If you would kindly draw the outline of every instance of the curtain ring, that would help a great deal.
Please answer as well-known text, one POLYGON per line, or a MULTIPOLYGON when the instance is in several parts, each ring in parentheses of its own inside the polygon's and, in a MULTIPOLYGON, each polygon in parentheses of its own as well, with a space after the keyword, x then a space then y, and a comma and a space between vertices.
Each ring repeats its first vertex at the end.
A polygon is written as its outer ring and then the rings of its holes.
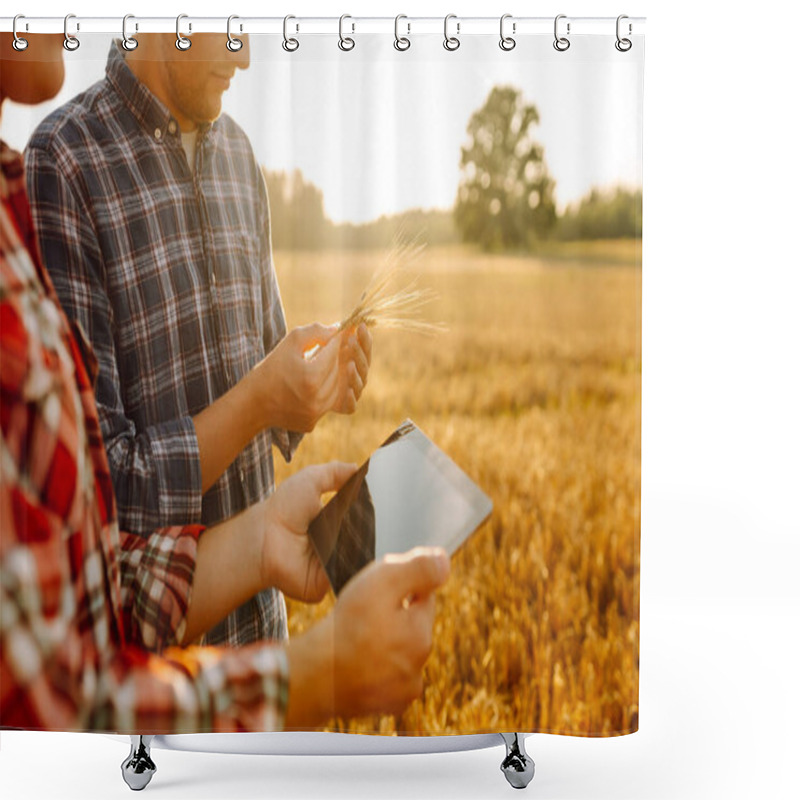
MULTIPOLYGON (((560 19, 567 19, 566 15, 560 14, 555 17, 554 26, 554 35, 555 39, 553 47, 560 52, 563 52, 569 49, 571 42, 565 37, 560 37, 558 31, 558 24, 560 19)), ((567 35, 570 31, 570 23, 567 21, 567 35)))
POLYGON ((29 43, 27 39, 19 37, 17 33, 17 23, 19 19, 25 19, 25 15, 17 14, 13 19, 12 29, 13 35, 13 41, 12 45, 15 50, 19 51, 23 51, 27 48, 29 43))
MULTIPOLYGON (((355 47, 355 42, 353 38, 343 36, 343 24, 345 19, 352 19, 351 15, 345 14, 339 18, 339 40, 338 45, 341 50, 346 52, 351 50, 355 47)), ((352 27, 354 33, 355 30, 355 25, 353 22, 352 27)))
MULTIPOLYGON (((631 40, 627 38, 621 38, 620 33, 620 24, 623 19, 628 19, 628 15, 621 15, 617 18, 616 25, 616 39, 615 46, 618 51, 622 52, 626 52, 630 50, 632 46, 631 40)), ((629 34, 631 31, 631 27, 629 23, 629 34)))
POLYGON ((240 18, 236 15, 232 15, 228 17, 227 28, 227 39, 226 47, 231 52, 237 52, 241 50, 243 46, 243 41, 237 38, 234 38, 231 33, 231 21, 240 18))
MULTIPOLYGON (((63 45, 64 49, 70 52, 77 50, 80 45, 79 39, 68 32, 68 23, 70 19, 74 19, 77 15, 73 14, 66 14, 64 21, 64 40, 63 45)), ((76 31, 80 26, 76 24, 76 31)))
MULTIPOLYGON (((455 36, 449 36, 448 33, 449 20, 457 18, 455 14, 449 14, 445 17, 444 24, 444 40, 443 45, 445 49, 451 52, 457 50, 460 46, 460 40, 455 36)), ((457 22, 456 32, 458 33, 460 29, 460 26, 457 22)))
MULTIPOLYGON (((180 23, 182 19, 188 18, 188 14, 179 14, 176 19, 176 41, 175 45, 178 50, 185 51, 191 47, 191 40, 183 36, 180 31, 180 23)), ((189 31, 191 34, 191 22, 189 25, 189 31)))
MULTIPOLYGON (((405 51, 409 49, 411 45, 410 39, 407 36, 402 38, 399 34, 399 21, 402 19, 407 19, 406 15, 402 14, 395 17, 395 27, 394 25, 395 36, 394 47, 399 51, 405 51)), ((407 23, 408 33, 410 33, 410 24, 407 23)))
MULTIPOLYGON (((500 40, 499 45, 501 49, 507 52, 512 50, 516 47, 516 42, 514 38, 505 36, 504 33, 504 25, 506 19, 512 19, 512 14, 504 14, 500 20, 500 40)), ((512 23, 512 32, 515 32, 515 23, 512 23)))
POLYGON ((135 16, 131 14, 124 15, 122 26, 122 39, 121 46, 127 51, 134 51, 138 46, 138 40, 132 37, 128 37, 126 30, 127 21, 135 16))
POLYGON ((299 47, 299 42, 297 38, 293 38, 288 37, 288 24, 289 20, 293 20, 297 18, 291 14, 284 17, 283 28, 283 38, 284 40, 282 44, 283 49, 288 52, 295 52, 299 47))

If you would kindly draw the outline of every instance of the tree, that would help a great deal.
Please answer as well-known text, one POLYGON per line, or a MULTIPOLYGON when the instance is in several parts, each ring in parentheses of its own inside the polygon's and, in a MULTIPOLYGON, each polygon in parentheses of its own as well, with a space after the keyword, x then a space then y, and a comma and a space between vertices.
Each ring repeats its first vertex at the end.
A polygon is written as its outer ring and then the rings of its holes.
POLYGON ((533 138, 534 127, 539 123, 538 111, 534 105, 524 103, 521 92, 513 87, 494 87, 484 105, 472 115, 467 127, 468 141, 461 149, 461 178, 454 212, 456 224, 464 241, 478 244, 489 251, 532 247, 549 233, 556 219, 553 197, 554 182, 548 174, 541 146, 533 138))

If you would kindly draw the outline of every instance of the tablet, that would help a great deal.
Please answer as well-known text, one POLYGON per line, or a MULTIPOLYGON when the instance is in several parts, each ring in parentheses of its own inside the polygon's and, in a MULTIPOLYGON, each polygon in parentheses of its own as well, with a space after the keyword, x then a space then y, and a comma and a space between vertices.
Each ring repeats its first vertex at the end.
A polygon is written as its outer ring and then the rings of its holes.
POLYGON ((451 556, 488 517, 492 510, 492 501, 467 475, 410 420, 406 420, 371 456, 327 504, 309 527, 308 535, 323 565, 335 594, 359 571, 370 562, 389 553, 401 553, 417 546, 442 546, 451 556))

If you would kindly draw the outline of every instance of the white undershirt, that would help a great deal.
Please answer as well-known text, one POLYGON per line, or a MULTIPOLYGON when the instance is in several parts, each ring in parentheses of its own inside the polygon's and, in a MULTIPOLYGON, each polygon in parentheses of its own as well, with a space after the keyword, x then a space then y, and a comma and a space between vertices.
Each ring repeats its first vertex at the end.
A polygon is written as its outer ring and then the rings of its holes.
POLYGON ((190 170, 194 175, 195 167, 195 156, 198 130, 196 127, 194 130, 187 132, 181 132, 181 142, 186 155, 190 170))

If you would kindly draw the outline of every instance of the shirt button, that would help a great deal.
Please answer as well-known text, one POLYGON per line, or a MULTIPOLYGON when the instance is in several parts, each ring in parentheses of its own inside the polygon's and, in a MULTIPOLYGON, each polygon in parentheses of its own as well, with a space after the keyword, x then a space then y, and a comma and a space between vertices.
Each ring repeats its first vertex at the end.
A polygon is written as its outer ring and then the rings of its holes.
POLYGON ((156 128, 154 132, 154 137, 155 135, 156 140, 160 140, 162 137, 162 131, 160 128, 156 128))
POLYGON ((168 132, 171 134, 175 134, 177 130, 177 125, 175 121, 174 120, 170 120, 168 124, 168 132))

